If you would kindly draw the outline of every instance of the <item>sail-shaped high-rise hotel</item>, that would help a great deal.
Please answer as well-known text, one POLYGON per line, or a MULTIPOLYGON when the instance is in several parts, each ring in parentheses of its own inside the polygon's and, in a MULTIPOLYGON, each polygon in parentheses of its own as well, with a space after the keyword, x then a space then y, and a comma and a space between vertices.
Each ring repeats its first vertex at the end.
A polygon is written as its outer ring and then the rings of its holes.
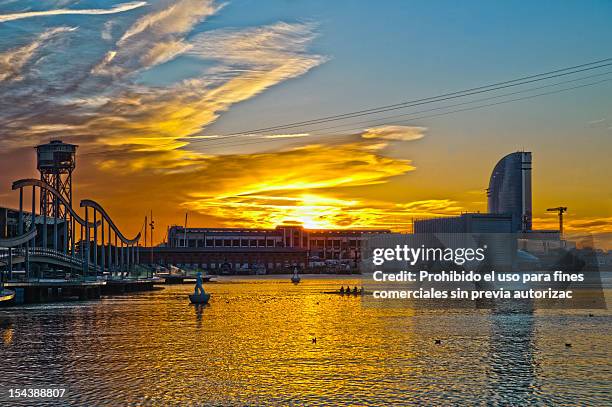
POLYGON ((512 215, 512 229, 517 232, 520 231, 530 231, 532 228, 532 200, 531 171, 532 159, 531 152, 514 152, 503 157, 494 168, 492 173, 487 191, 488 203, 488 213, 495 214, 503 214, 512 215))
POLYGON ((418 220, 413 221, 413 232, 418 233, 532 233, 532 191, 531 174, 532 156, 531 152, 515 152, 502 157, 495 166, 492 172, 487 190, 488 206, 488 213, 464 213, 459 216, 418 220))

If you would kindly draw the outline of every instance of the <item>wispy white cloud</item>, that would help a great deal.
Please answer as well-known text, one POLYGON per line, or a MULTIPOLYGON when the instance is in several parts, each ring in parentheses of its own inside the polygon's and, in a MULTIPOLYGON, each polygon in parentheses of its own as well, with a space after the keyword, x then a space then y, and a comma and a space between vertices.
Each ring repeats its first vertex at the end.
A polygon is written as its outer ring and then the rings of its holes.
POLYGON ((279 64, 285 56, 306 52, 308 46, 316 36, 317 25, 313 23, 296 23, 292 24, 281 22, 275 24, 245 29, 222 29, 201 33, 193 38, 194 45, 189 54, 206 59, 212 59, 222 61, 229 65, 238 65, 242 63, 249 65, 254 63, 261 64, 267 63, 272 64, 279 64))
POLYGON ((128 11, 139 8, 147 4, 146 0, 133 2, 123 3, 109 9, 60 9, 40 11, 32 11, 0 15, 0 22, 4 22, 28 18, 49 16, 62 15, 97 15, 114 14, 128 11))
POLYGON ((294 138, 298 138, 307 137, 311 135, 308 133, 295 133, 293 134, 277 134, 263 135, 262 138, 271 139, 277 139, 294 138))
POLYGON ((153 45, 140 59, 141 64, 145 67, 158 65, 173 59, 179 55, 190 49, 192 45, 181 40, 171 41, 160 42, 153 45))
POLYGON ((103 28, 101 32, 101 37, 103 40, 110 41, 112 40, 113 28, 115 25, 115 21, 111 20, 105 22, 103 28))
POLYGON ((112 51, 115 56, 112 60, 105 58, 91 71, 95 74, 111 76, 115 78, 123 76, 164 63, 187 51, 192 48, 192 44, 185 39, 186 35, 200 22, 219 11, 223 7, 212 0, 180 0, 161 9, 153 11, 141 17, 127 29, 118 41, 112 51))
POLYGON ((275 134, 269 134, 249 133, 244 134, 237 134, 233 136, 229 136, 209 135, 203 136, 199 135, 197 136, 189 137, 189 139, 202 138, 231 138, 235 137, 246 138, 275 139, 287 139, 308 137, 312 135, 309 133, 297 133, 275 134))
POLYGON ((41 34, 33 41, 26 45, 9 50, 0 54, 0 82, 10 80, 18 80, 22 79, 22 70, 27 63, 30 62, 38 50, 48 42, 59 34, 76 30, 76 28, 70 27, 60 27, 51 29, 45 31, 41 34))
POLYGON ((395 125, 385 125, 366 129, 361 136, 366 139, 378 139, 402 141, 411 141, 423 138, 427 129, 424 127, 407 126, 395 125))
POLYGON ((213 1, 209 0, 179 0, 166 8, 156 12, 150 13, 142 17, 131 26, 124 34, 119 41, 118 45, 125 43, 128 39, 143 33, 149 35, 153 34, 157 37, 169 34, 174 34, 187 32, 197 23, 207 16, 217 13, 223 6, 223 4, 217 4, 213 1))
POLYGON ((600 118, 602 119, 593 120, 588 122, 589 127, 594 128, 603 128, 608 130, 612 130, 612 119, 608 118, 600 118))

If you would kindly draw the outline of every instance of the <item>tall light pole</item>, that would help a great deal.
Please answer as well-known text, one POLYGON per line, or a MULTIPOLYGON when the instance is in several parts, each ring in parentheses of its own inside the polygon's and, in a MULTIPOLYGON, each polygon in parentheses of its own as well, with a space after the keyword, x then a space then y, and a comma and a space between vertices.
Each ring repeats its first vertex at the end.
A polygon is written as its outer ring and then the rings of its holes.
POLYGON ((145 214, 144 221, 144 247, 148 246, 147 245, 147 224, 148 222, 147 217, 145 214))
POLYGON ((151 209, 150 218, 151 220, 149 225, 150 227, 151 236, 150 241, 151 241, 150 254, 150 264, 153 265, 153 259, 154 231, 154 223, 152 211, 151 209))
POLYGON ((188 247, 187 240, 187 226, 188 216, 188 212, 186 212, 185 215, 184 235, 184 247, 188 247))

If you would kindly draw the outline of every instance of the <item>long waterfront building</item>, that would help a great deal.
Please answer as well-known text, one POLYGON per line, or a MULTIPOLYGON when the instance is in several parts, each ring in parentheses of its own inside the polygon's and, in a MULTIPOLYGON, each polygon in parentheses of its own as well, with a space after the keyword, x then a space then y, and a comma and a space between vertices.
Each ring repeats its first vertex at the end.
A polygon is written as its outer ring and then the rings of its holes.
POLYGON ((354 267, 360 261, 363 241, 373 234, 390 233, 390 230, 359 229, 346 230, 342 229, 307 229, 299 225, 280 225, 275 228, 188 228, 181 226, 171 226, 168 231, 168 243, 166 248, 155 248, 155 260, 163 264, 179 264, 196 265, 209 269, 219 268, 224 265, 234 270, 238 268, 249 268, 255 265, 263 266, 268 270, 278 270, 293 266, 305 267, 328 262, 347 264, 354 267))

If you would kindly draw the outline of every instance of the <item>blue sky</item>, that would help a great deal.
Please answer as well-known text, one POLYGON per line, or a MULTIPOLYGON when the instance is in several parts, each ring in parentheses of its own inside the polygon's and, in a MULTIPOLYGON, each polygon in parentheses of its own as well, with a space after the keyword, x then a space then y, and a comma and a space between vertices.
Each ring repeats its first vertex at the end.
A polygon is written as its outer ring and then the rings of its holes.
POLYGON ((210 21, 211 27, 260 25, 275 21, 314 21, 319 23, 319 37, 313 42, 312 51, 330 56, 330 61, 303 77, 284 84, 235 108, 210 129, 231 130, 245 128, 242 119, 247 119, 246 126, 300 120, 304 114, 314 117, 340 111, 348 111, 446 92, 523 75, 608 57, 609 49, 606 45, 612 42, 612 2, 526 2, 520 1, 500 2, 408 1, 368 2, 338 1, 292 1, 270 2, 237 1, 229 4, 220 15, 210 21), (275 103, 278 99, 295 101, 290 105, 275 103))

